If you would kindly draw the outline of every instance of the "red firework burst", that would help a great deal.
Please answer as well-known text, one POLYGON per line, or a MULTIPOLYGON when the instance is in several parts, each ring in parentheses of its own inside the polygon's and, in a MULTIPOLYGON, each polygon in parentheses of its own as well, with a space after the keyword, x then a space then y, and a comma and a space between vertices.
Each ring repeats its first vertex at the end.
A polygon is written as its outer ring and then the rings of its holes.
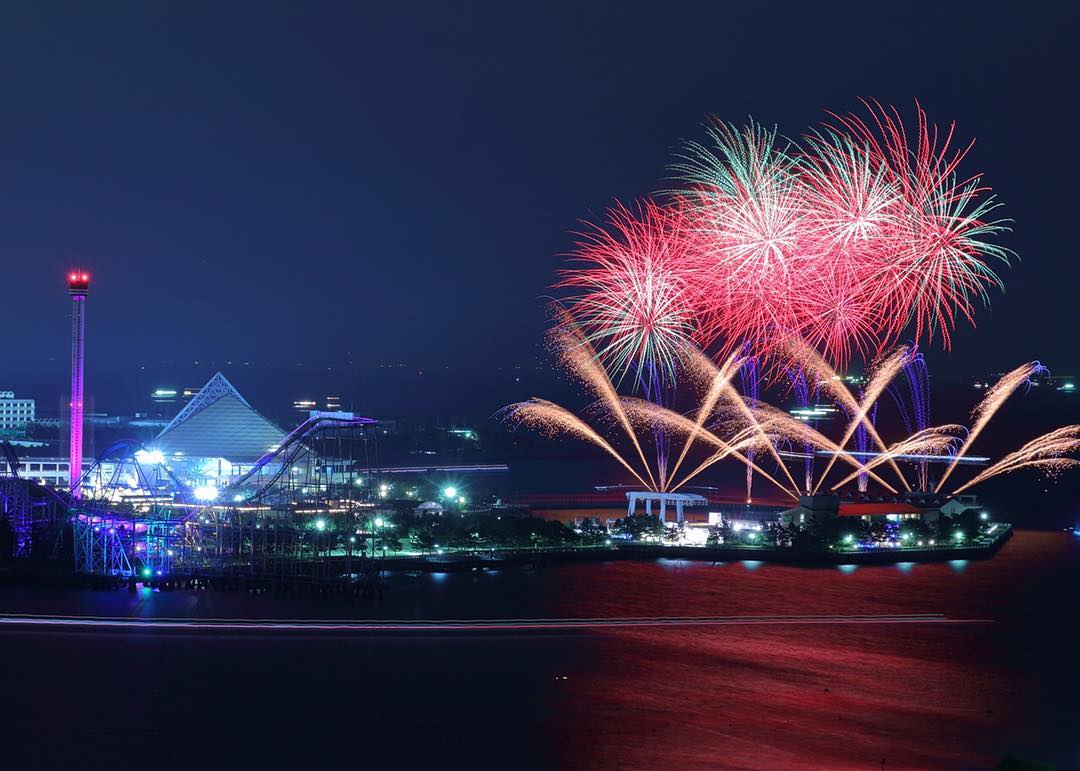
POLYGON ((917 340, 939 337, 946 348, 958 319, 972 320, 976 306, 1001 282, 990 265, 1009 262, 1009 251, 987 240, 1007 229, 1003 221, 989 218, 997 205, 978 175, 961 180, 956 170, 970 147, 953 148, 953 126, 940 133, 916 105, 916 124, 909 136, 897 110, 866 101, 869 118, 832 114, 831 120, 797 144, 779 140, 777 132, 752 123, 744 128, 718 122, 708 128, 708 143, 688 143, 674 168, 684 185, 664 206, 648 200, 635 213, 619 205, 609 213, 608 224, 586 233, 573 254, 582 266, 563 272, 560 285, 581 291, 571 301, 572 310, 607 362, 624 371, 651 365, 670 371, 680 345, 692 340, 728 353, 746 344, 767 357, 778 338, 796 333, 841 367, 855 354, 869 358, 905 334, 917 340))

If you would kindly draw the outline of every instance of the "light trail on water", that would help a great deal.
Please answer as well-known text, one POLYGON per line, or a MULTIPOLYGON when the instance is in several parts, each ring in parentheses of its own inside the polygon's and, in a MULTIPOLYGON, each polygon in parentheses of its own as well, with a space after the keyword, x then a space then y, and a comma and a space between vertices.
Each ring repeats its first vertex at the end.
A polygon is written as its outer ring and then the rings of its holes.
POLYGON ((543 618, 521 619, 346 621, 334 620, 256 619, 220 619, 150 618, 12 614, 0 615, 0 626, 21 628, 74 628, 128 630, 240 632, 353 632, 370 633, 507 631, 592 630, 618 628, 829 625, 908 624, 977 624, 992 623, 991 619, 953 618, 937 613, 921 614, 705 616, 678 616, 599 618, 543 618))

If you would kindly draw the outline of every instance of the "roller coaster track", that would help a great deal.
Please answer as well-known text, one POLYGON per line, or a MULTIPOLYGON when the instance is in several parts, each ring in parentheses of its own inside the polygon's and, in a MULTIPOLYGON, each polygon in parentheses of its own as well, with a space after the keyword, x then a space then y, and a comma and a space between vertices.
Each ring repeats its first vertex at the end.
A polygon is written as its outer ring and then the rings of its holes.
MULTIPOLYGON (((243 475, 229 481, 224 489, 236 490, 244 496, 230 504, 196 500, 192 489, 165 463, 139 456, 152 451, 137 440, 125 439, 108 446, 80 477, 80 487, 95 494, 76 500, 65 493, 14 475, 0 477, 1 516, 6 516, 20 533, 42 532, 41 513, 48 512, 48 531, 59 533, 71 525, 76 571, 84 573, 161 575, 182 564, 193 555, 203 555, 202 543, 221 560, 235 558, 234 552, 222 551, 221 535, 223 523, 230 537, 248 538, 243 509, 253 504, 275 508, 288 519, 276 521, 284 528, 293 528, 291 511, 298 488, 307 495, 311 469, 322 469, 316 441, 331 433, 373 425, 378 421, 367 418, 315 414, 296 427, 273 449, 262 456, 243 475), (309 470, 309 477, 293 477, 294 463, 309 470), (215 536, 219 539, 216 545, 206 540, 215 536)), ((3 455, 17 475, 18 461, 6 448, 3 455)), ((30 539, 24 536, 26 547, 18 547, 16 556, 28 556, 30 539)), ((328 476, 315 484, 329 495, 330 480, 328 476)), ((249 537, 248 550, 256 549, 249 537)))
POLYGON ((337 430, 363 427, 377 423, 374 419, 360 417, 344 418, 317 415, 303 422, 287 435, 280 444, 257 460, 249 471, 234 481, 230 481, 230 487, 241 488, 260 475, 265 467, 275 461, 280 461, 273 474, 251 495, 246 497, 245 501, 260 501, 277 484, 281 481, 281 477, 288 472, 291 460, 309 449, 306 443, 315 436, 329 429, 337 430))

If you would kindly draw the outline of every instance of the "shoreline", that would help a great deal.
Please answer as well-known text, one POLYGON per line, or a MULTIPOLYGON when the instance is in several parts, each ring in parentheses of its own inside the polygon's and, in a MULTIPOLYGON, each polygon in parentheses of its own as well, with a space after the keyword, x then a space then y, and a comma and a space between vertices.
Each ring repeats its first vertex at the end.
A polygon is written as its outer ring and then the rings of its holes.
POLYGON ((970 546, 943 545, 939 547, 862 549, 846 551, 812 551, 781 547, 722 546, 715 547, 681 546, 635 543, 631 544, 508 554, 504 553, 495 556, 475 555, 447 555, 440 558, 424 557, 390 557, 381 561, 383 570, 394 572, 451 572, 457 570, 491 569, 565 562, 601 562, 635 560, 675 559, 702 562, 754 562, 810 566, 867 565, 881 565, 914 562, 937 562, 961 559, 988 559, 1013 535, 1013 526, 1007 525, 991 542, 970 546))
POLYGON ((991 558, 1013 534, 1013 527, 1007 524, 992 540, 974 545, 817 551, 779 547, 731 546, 708 547, 634 543, 592 547, 492 551, 485 554, 453 554, 417 556, 390 556, 383 558, 333 557, 327 560, 329 571, 338 577, 318 579, 300 576, 283 579, 247 577, 241 569, 230 575, 173 575, 149 581, 115 576, 90 576, 59 568, 55 563, 32 563, 21 565, 12 561, 0 566, 0 584, 25 582, 62 583, 72 582, 98 586, 138 583, 179 589, 190 581, 202 581, 211 586, 248 587, 270 587, 280 584, 350 586, 371 585, 373 578, 386 573, 438 573, 500 570, 518 567, 535 568, 550 564, 581 562, 647 561, 666 559, 713 563, 747 562, 812 567, 834 567, 848 565, 887 565, 985 559, 991 558), (345 577, 351 567, 353 579, 345 577))

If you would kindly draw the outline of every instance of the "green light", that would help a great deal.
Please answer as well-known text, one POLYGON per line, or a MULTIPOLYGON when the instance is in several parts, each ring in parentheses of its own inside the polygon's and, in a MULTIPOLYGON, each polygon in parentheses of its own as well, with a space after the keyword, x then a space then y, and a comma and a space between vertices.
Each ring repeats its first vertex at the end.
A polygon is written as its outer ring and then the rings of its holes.
POLYGON ((456 487, 449 486, 444 489, 443 493, 445 497, 449 498, 453 498, 457 496, 457 491, 456 487))
POLYGON ((843 543, 849 544, 853 543, 854 539, 854 534, 848 533, 843 536, 843 543))
POLYGON ((151 577, 152 575, 152 569, 148 567, 144 567, 142 571, 142 575, 145 577, 151 577))
POLYGON ((326 520, 320 519, 315 521, 315 528, 319 531, 324 531, 327 526, 326 520))
POLYGON ((965 539, 965 535, 963 531, 957 530, 954 535, 954 539, 958 541, 962 541, 965 539))
POLYGON ((375 527, 383 527, 385 523, 385 522, 381 517, 379 517, 374 520, 375 527))

